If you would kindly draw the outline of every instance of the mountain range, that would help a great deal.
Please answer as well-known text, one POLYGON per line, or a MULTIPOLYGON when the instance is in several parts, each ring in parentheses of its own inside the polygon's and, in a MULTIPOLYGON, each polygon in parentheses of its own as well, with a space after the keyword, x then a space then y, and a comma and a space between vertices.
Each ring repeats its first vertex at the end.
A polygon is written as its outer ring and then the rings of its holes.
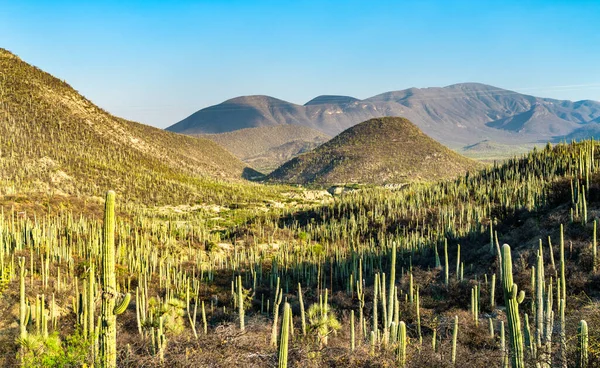
POLYGON ((447 146, 459 150, 482 141, 489 141, 502 145, 509 145, 562 140, 594 133, 600 130, 600 102, 585 100, 576 102, 536 97, 488 85, 476 83, 461 83, 439 88, 417 88, 388 92, 364 99, 347 96, 319 96, 302 105, 292 103, 271 97, 258 95, 238 97, 200 110, 166 129, 170 131, 187 134, 223 133, 248 128, 283 125, 298 125, 311 128, 333 137, 353 125, 372 118, 391 116, 405 117, 416 124, 423 132, 447 146))

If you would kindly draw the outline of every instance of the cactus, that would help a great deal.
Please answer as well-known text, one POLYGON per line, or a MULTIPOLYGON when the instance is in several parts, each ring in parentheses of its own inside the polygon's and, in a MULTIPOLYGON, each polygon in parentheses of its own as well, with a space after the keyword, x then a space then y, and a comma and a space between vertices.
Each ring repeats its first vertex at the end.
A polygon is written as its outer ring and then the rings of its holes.
POLYGON ((463 278, 462 277, 460 255, 460 244, 458 244, 457 247, 457 252, 456 271, 456 275, 457 281, 462 281, 463 278))
POLYGON ((508 368, 509 366, 509 358, 506 349, 505 332, 504 321, 500 321, 500 343, 501 353, 502 367, 504 368, 508 368))
POLYGON ((277 282, 275 292, 275 297, 273 305, 274 313, 274 318, 272 327, 271 338, 270 342, 271 346, 275 347, 277 343, 277 335, 279 312, 279 307, 282 300, 283 291, 280 288, 280 279, 281 278, 277 277, 277 282))
POLYGON ((377 302, 378 294, 379 274, 375 274, 375 279, 373 295, 373 313, 372 330, 375 334, 377 337, 378 333, 378 304, 377 302))
POLYGON ((91 340, 94 335, 94 313, 95 309, 94 300, 94 292, 95 288, 94 281, 95 275, 94 271, 94 267, 92 264, 89 269, 88 275, 87 298, 88 296, 87 303, 87 310, 86 312, 87 316, 87 320, 88 334, 87 338, 91 340))
POLYGON ((496 280, 496 276, 495 272, 492 276, 491 280, 490 297, 490 307, 492 311, 494 311, 496 306, 495 303, 495 290, 496 280))
POLYGON ((388 299, 387 314, 387 321, 386 328, 388 328, 393 320, 395 299, 394 296, 395 286, 396 264, 396 253, 397 249, 396 246, 396 242, 393 242, 391 253, 389 283, 388 299))
POLYGON ((109 368, 116 367, 116 314, 125 310, 130 299, 129 293, 118 306, 116 303, 117 290, 115 272, 115 192, 109 191, 106 195, 105 211, 104 216, 103 239, 101 252, 102 260, 102 275, 101 279, 102 295, 102 307, 99 339, 100 357, 100 366, 104 368, 109 368))
POLYGON ((203 330, 205 335, 207 335, 208 329, 206 313, 204 301, 202 301, 201 304, 202 313, 203 325, 203 330))
POLYGON ((453 331, 452 336, 452 364, 455 365, 456 363, 457 341, 458 333, 458 316, 455 316, 454 319, 453 331))
POLYGON ((290 304, 286 302, 284 306, 281 330, 280 337, 279 351, 278 360, 278 368, 286 368, 288 359, 288 349, 289 333, 291 322, 291 309, 290 304))
POLYGON ((419 288, 417 285, 416 292, 416 313, 417 327, 417 331, 419 339, 419 343, 422 345, 422 334, 421 327, 420 306, 420 297, 419 288))
POLYGON ((577 351, 577 357, 576 368, 587 368, 589 363, 588 352, 588 328, 587 324, 585 320, 580 320, 577 336, 578 340, 577 351))
POLYGON ((239 318, 240 330, 243 331, 245 330, 244 311, 244 296, 241 276, 237 276, 237 298, 238 310, 239 318))
POLYGON ((447 239, 444 239, 444 247, 445 265, 444 270, 445 276, 444 274, 445 280, 444 278, 445 284, 445 286, 448 287, 449 281, 449 267, 448 254, 448 250, 447 239))
POLYGON ((298 296, 300 307, 301 315, 302 333, 305 337, 306 335, 306 326, 305 309, 302 292, 301 284, 299 282, 298 284, 298 296))
POLYGON ((399 340, 398 349, 398 359, 401 367, 405 367, 406 363, 407 337, 406 330, 406 326, 405 322, 401 321, 399 324, 398 329, 398 342, 399 340))
POLYGON ((521 332, 521 325, 518 306, 524 300, 524 291, 518 292, 518 287, 513 281, 512 266, 511 249, 508 244, 504 244, 502 248, 503 287, 508 325, 509 337, 511 349, 511 363, 513 368, 524 368, 523 336, 521 332))
POLYGON ((355 349, 355 323, 354 310, 351 310, 350 320, 351 320, 350 328, 351 332, 351 350, 354 351, 355 349))
POLYGON ((24 340, 27 336, 27 329, 26 329, 28 322, 28 307, 26 302, 25 287, 25 280, 27 272, 25 265, 25 258, 21 257, 19 258, 20 272, 20 298, 19 319, 20 339, 24 340))
POLYGON ((595 219, 593 223, 593 236, 592 247, 593 261, 592 272, 596 272, 598 268, 597 251, 597 220, 595 219))

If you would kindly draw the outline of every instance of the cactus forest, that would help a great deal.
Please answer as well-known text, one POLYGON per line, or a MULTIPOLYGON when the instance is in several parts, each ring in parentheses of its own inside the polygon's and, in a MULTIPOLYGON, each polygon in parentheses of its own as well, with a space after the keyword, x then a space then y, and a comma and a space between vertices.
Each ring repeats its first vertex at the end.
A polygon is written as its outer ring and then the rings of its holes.
POLYGON ((269 199, 238 202, 232 199, 219 202, 219 213, 203 207, 162 207, 144 204, 116 191, 77 207, 49 201, 46 206, 28 206, 16 197, 3 199, 0 218, 1 366, 48 367, 406 367, 600 367, 600 260, 598 256, 597 234, 600 200, 598 142, 588 141, 551 145, 449 181, 410 184, 401 188, 361 187, 322 201, 305 199, 301 189, 265 184, 260 190, 269 193, 269 199))

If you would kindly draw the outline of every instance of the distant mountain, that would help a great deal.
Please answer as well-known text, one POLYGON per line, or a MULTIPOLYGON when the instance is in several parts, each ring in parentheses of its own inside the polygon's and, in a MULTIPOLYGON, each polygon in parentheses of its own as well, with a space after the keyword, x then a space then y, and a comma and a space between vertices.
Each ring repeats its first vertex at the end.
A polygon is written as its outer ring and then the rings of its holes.
POLYGON ((0 196, 36 192, 47 194, 102 196, 107 189, 114 189, 123 198, 155 203, 188 203, 205 199, 210 196, 222 196, 225 189, 230 195, 234 191, 229 187, 220 188, 215 183, 240 183, 243 175, 251 173, 241 161, 212 141, 172 133, 115 117, 100 109, 64 82, 26 63, 6 50, 0 48, 0 196))
POLYGON ((449 149, 427 136, 408 120, 403 118, 375 118, 351 127, 321 146, 310 152, 301 155, 284 164, 269 175, 268 181, 301 184, 345 184, 352 183, 375 184, 392 184, 447 179, 481 167, 481 164, 464 157, 449 149))
POLYGON ((412 88, 405 90, 388 92, 362 100, 346 96, 320 96, 308 102, 303 106, 265 96, 250 96, 237 98, 201 110, 167 129, 184 134, 217 133, 237 130, 245 128, 286 124, 306 126, 332 136, 358 123, 375 117, 396 116, 404 117, 414 122, 424 133, 450 147, 458 148, 488 139, 501 144, 517 144, 546 141, 564 137, 600 118, 600 102, 586 100, 575 102, 541 98, 478 83, 463 83, 440 88, 412 88))
POLYGON ((250 166, 263 173, 268 173, 297 155, 308 151, 329 140, 330 136, 314 129, 298 125, 284 124, 286 125, 269 126, 243 129, 225 133, 200 135, 211 140, 225 148, 250 166))
POLYGON ((353 97, 347 96, 325 95, 321 95, 307 102, 304 106, 316 105, 331 104, 346 104, 361 101, 358 99, 353 97))

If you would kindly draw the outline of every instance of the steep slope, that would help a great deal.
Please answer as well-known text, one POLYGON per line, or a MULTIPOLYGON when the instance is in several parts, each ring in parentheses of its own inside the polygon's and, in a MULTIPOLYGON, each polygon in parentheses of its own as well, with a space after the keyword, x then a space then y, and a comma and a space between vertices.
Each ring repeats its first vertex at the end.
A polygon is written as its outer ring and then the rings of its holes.
POLYGON ((443 146, 426 135, 407 119, 388 117, 372 119, 348 129, 313 151, 299 156, 286 163, 269 175, 270 181, 303 184, 340 184, 345 183, 381 184, 425 181, 450 178, 478 168, 479 164, 456 153, 443 146))
POLYGON ((227 131, 256 126, 287 124, 297 124, 317 129, 329 135, 335 135, 358 123, 372 118, 390 116, 402 116, 412 121, 429 136, 450 147, 457 148, 487 139, 506 144, 519 144, 550 140, 558 136, 565 136, 600 117, 600 102, 586 101, 571 102, 540 98, 478 83, 463 83, 440 88, 412 88, 405 90, 388 92, 362 100, 346 96, 319 96, 302 106, 264 96, 252 96, 229 100, 222 104, 204 109, 167 129, 186 134, 203 132, 207 133, 227 131))
POLYGON ((221 195, 227 188, 214 188, 213 193, 202 190, 208 185, 212 186, 217 181, 239 182, 245 170, 244 164, 212 141, 180 135, 114 117, 94 105, 65 83, 26 63, 8 51, 0 49, 0 195, 30 192, 57 193, 69 195, 100 195, 109 188, 114 189, 126 198, 148 202, 169 203, 196 200, 221 195))
POLYGON ((318 130, 298 125, 278 125, 243 129, 226 133, 201 135, 215 142, 225 148, 252 167, 263 173, 267 173, 299 154, 306 152, 327 141, 331 138, 318 130))

